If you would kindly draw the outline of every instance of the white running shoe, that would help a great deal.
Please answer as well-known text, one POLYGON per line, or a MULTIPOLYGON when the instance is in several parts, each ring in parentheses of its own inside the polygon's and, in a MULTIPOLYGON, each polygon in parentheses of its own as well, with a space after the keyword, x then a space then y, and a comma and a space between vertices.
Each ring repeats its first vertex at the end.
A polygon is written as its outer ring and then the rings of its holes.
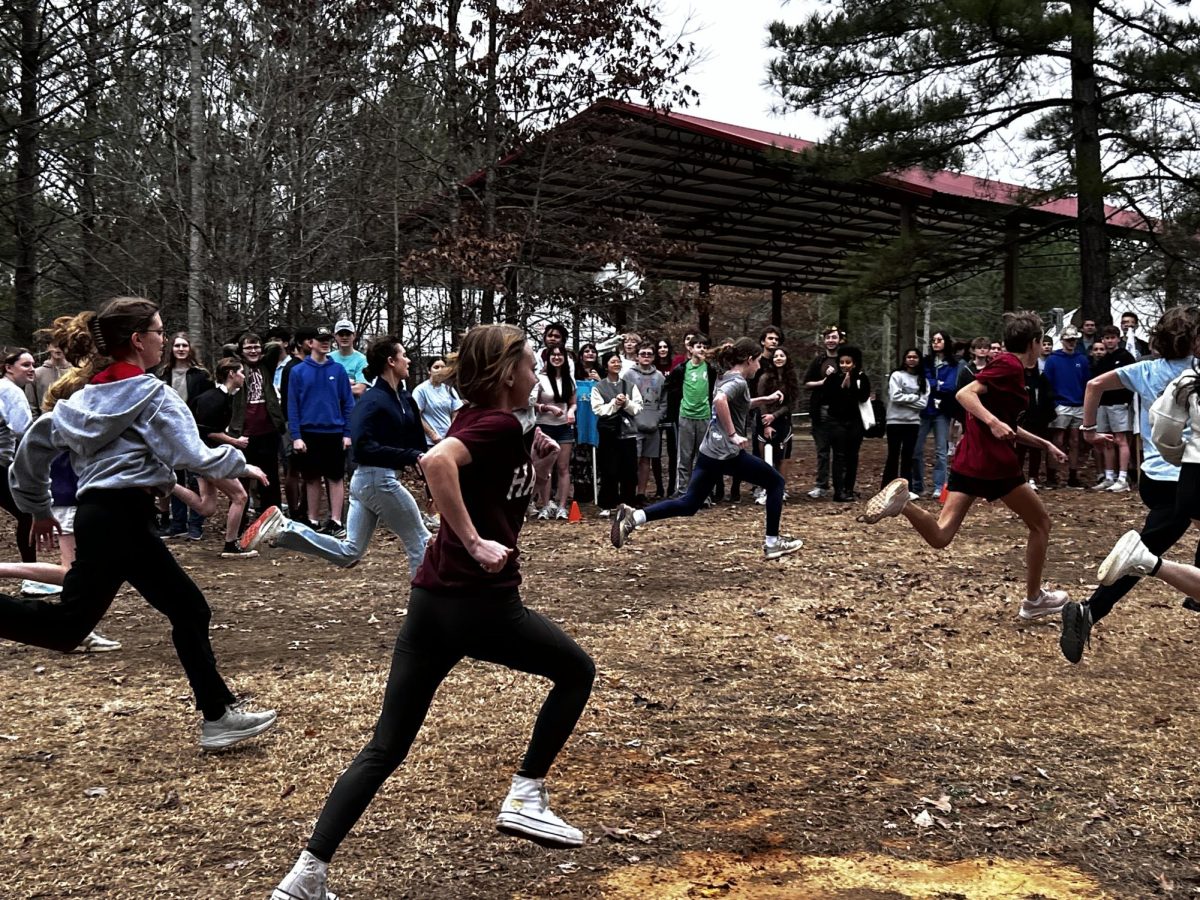
POLYGON ((38 596, 54 596, 62 593, 62 586, 45 583, 28 579, 21 582, 20 594, 33 597, 38 596))
POLYGON ((1037 598, 1023 600, 1019 610, 1019 615, 1022 619, 1029 620, 1060 613, 1069 600, 1067 592, 1060 590, 1049 590, 1041 589, 1037 598))
POLYGON ((1130 492, 1131 488, 1127 480, 1117 480, 1104 490, 1108 492, 1115 493, 1121 493, 1130 492))
POLYGON ((108 639, 93 631, 88 634, 72 652, 77 653, 91 653, 108 652, 120 650, 122 645, 119 641, 108 639))
POLYGON ((554 501, 550 500, 538 513, 536 518, 540 521, 547 521, 554 517, 557 507, 554 501))
POLYGON ((1107 476, 1103 476, 1091 489, 1095 491, 1103 491, 1107 490, 1115 483, 1115 479, 1108 478, 1107 476))
POLYGON ((555 519, 560 520, 569 520, 569 511, 567 507, 563 506, 557 506, 555 515, 555 519))
POLYGON ((857 517, 857 521, 873 525, 884 518, 898 516, 909 502, 911 494, 907 479, 897 478, 892 481, 868 501, 864 513, 857 517))
POLYGON ((326 887, 328 866, 307 851, 303 851, 293 868, 284 878, 272 893, 271 900, 338 900, 337 896, 326 887))
POLYGON ((201 749, 211 751, 222 750, 262 733, 274 725, 277 715, 273 709, 259 712, 246 712, 230 706, 219 720, 211 721, 205 720, 202 725, 200 743, 201 749))
POLYGON ((527 839, 549 848, 575 848, 583 845, 583 835, 581 831, 569 825, 552 812, 543 779, 535 779, 514 775, 509 792, 504 800, 496 822, 497 829, 506 834, 527 839))
POLYGON ((800 539, 793 539, 781 536, 775 544, 769 544, 764 541, 763 548, 764 558, 767 560, 774 560, 796 552, 803 547, 803 541, 800 539))
POLYGON ((278 506, 270 506, 248 527, 242 535, 239 542, 241 549, 248 552, 256 550, 262 543, 271 544, 275 538, 285 527, 287 520, 278 506))
POLYGON ((614 547, 619 549, 636 527, 634 519, 634 510, 625 504, 621 504, 617 508, 613 517, 610 532, 610 540, 614 547))
POLYGON ((1030 488, 1035 492, 1038 492, 1039 490, 1036 480, 1031 478, 1027 483, 1030 488))
POLYGON ((828 493, 826 489, 818 486, 807 492, 807 497, 814 499, 821 499, 828 493))
POLYGON ((1148 550, 1141 541, 1139 532, 1131 530, 1122 535, 1098 569, 1098 579, 1102 585, 1111 585, 1126 575, 1148 576, 1154 569, 1158 562, 1158 558, 1148 550))
POLYGON ((608 509, 601 509, 598 515, 602 518, 607 518, 612 515, 612 511, 608 509))

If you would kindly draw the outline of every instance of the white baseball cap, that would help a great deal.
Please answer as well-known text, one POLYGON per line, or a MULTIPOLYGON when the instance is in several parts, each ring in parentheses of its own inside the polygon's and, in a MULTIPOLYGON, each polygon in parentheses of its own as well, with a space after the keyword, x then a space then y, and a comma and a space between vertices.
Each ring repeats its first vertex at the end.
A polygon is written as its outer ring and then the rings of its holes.
POLYGON ((347 319, 343 319, 337 321, 334 327, 334 334, 344 331, 356 332, 356 330, 352 322, 347 319))

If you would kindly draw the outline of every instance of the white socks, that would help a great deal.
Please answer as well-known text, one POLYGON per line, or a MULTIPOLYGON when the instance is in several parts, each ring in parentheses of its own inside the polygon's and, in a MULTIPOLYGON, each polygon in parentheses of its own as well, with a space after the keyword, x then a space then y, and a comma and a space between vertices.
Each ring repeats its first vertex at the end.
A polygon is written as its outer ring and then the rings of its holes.
POLYGON ((1104 473, 1107 480, 1112 481, 1116 481, 1116 473, 1112 470, 1106 469, 1104 473))
POLYGON ((635 526, 639 527, 645 524, 647 520, 646 513, 642 509, 638 509, 633 512, 633 521, 635 526))
POLYGON ((772 547, 777 545, 780 541, 780 535, 775 535, 773 536, 766 536, 764 542, 767 547, 772 547))

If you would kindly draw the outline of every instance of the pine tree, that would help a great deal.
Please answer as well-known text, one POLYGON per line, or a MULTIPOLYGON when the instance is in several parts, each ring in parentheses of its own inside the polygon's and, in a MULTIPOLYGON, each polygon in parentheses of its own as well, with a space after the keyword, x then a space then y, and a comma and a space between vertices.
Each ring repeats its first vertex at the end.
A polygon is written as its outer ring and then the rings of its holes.
POLYGON ((770 64, 770 78, 786 104, 842 119, 817 157, 843 174, 862 176, 913 168, 961 168, 1001 139, 1021 149, 1044 181, 1036 198, 1076 195, 1082 315, 1107 321, 1111 288, 1110 244, 1105 225, 1104 198, 1117 197, 1150 215, 1161 215, 1149 199, 1163 178, 1196 190, 1194 101, 1200 97, 1200 27, 1181 4, 1100 4, 1091 0, 842 0, 798 25, 776 23, 770 27, 771 47, 780 53, 770 64))

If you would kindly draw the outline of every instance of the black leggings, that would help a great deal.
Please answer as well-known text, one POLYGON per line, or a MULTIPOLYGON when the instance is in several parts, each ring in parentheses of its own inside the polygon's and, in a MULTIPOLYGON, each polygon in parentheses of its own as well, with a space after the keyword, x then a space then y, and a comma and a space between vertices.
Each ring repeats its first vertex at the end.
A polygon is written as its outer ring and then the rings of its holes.
MULTIPOLYGON (((1185 535, 1193 519, 1200 519, 1200 464, 1184 463, 1178 482, 1155 480, 1146 475, 1139 479, 1138 488, 1140 497, 1149 510, 1140 534, 1143 543, 1155 556, 1161 556, 1185 535)), ((1099 587, 1089 599, 1088 604, 1094 622, 1106 616, 1114 606, 1140 579, 1135 576, 1125 576, 1112 585, 1099 587)), ((1195 564, 1200 567, 1200 543, 1195 553, 1195 564)))
POLYGON ((411 592, 407 615, 397 639, 382 708, 373 737, 337 781, 318 820, 306 849, 327 863, 385 781, 404 760, 427 713, 435 691, 453 667, 465 656, 549 678, 554 684, 537 717, 519 775, 532 778, 543 778, 575 727, 590 694, 596 668, 588 655, 554 623, 523 605, 517 592, 462 595, 435 593, 414 586, 411 592))
POLYGON ((36 551, 31 539, 31 532, 33 520, 31 515, 21 512, 16 505, 10 491, 8 480, 9 466, 0 466, 0 507, 15 517, 17 522, 16 537, 19 552, 22 562, 36 562, 36 551))
POLYGON ((76 559, 66 575, 59 599, 15 598, 0 594, 0 638, 63 652, 72 651, 103 617, 126 580, 157 610, 170 619, 174 645, 196 699, 196 705, 208 719, 219 718, 235 699, 218 673, 208 634, 210 611, 204 597, 155 532, 153 496, 140 489, 92 490, 79 497, 75 520, 76 559))
POLYGON ((885 429, 887 440, 887 456, 881 479, 881 487, 886 486, 889 482, 898 477, 912 481, 911 472, 914 452, 919 431, 919 423, 911 424, 887 424, 885 429))
POLYGON ((746 482, 763 488, 767 491, 765 536, 778 537, 786 481, 777 471, 762 460, 743 449, 735 456, 723 459, 714 458, 703 452, 698 453, 686 493, 681 497, 664 500, 645 508, 646 521, 657 521, 672 517, 693 516, 701 507, 716 485, 721 484, 724 476, 732 476, 735 483, 746 482))

